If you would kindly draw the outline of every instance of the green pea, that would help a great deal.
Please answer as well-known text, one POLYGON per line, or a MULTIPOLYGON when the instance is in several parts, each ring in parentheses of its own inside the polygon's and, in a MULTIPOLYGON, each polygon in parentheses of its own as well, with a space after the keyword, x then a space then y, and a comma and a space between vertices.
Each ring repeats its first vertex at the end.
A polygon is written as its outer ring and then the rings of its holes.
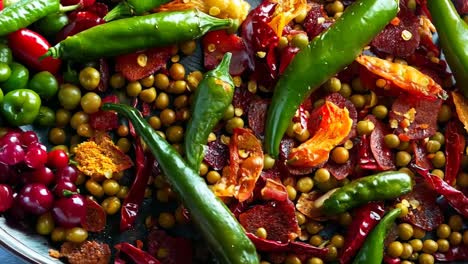
POLYGON ((438 151, 441 147, 441 145, 439 141, 433 140, 429 140, 426 144, 426 150, 430 153, 434 153, 438 151))
POLYGON ((408 152, 404 151, 398 151, 396 155, 396 165, 400 167, 406 166, 411 160, 411 156, 408 152))
POLYGON ((440 109, 438 113, 438 114, 437 118, 438 122, 443 123, 448 121, 449 120, 450 120, 452 113, 452 111, 449 105, 443 104, 440 109))
POLYGON ((368 120, 362 120, 357 123, 357 132, 361 135, 370 135, 375 128, 375 124, 372 122, 368 120))
POLYGON ((445 166, 446 159, 444 153, 441 151, 437 151, 434 155, 433 159, 432 157, 432 162, 435 168, 441 168, 445 166))
POLYGON ((366 100, 364 96, 360 94, 355 94, 350 97, 351 102, 355 105, 356 108, 362 108, 366 104, 366 100))
POLYGON ((292 45, 299 48, 299 49, 303 49, 304 48, 308 45, 309 41, 307 34, 301 33, 299 34, 294 35, 291 41, 292 45))
POLYGON ((400 140, 398 136, 394 134, 388 134, 384 136, 384 143, 387 147, 392 148, 397 148, 400 144, 400 140))
POLYGON ((325 83, 325 87, 327 91, 332 92, 339 92, 341 89, 341 83, 340 79, 336 78, 337 77, 332 77, 325 83))
POLYGON ((351 96, 352 92, 351 86, 349 84, 345 83, 344 83, 340 85, 342 86, 341 87, 339 92, 343 97, 348 98, 351 96))
POLYGON ((445 138, 444 134, 440 132, 436 132, 431 138, 430 136, 430 140, 434 140, 439 142, 442 146, 445 142, 445 138))
POLYGON ((383 105, 376 105, 372 110, 372 114, 378 119, 383 119, 387 117, 388 111, 387 107, 383 105))
POLYGON ((368 90, 362 85, 361 80, 359 77, 357 77, 353 79, 351 85, 354 91, 359 92, 364 92, 368 90))

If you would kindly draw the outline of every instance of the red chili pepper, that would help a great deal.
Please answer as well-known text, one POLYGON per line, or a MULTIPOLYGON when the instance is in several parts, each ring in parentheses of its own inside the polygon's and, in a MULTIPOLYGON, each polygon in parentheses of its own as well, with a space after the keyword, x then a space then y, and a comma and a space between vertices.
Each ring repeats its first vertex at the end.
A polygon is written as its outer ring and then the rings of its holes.
POLYGON ((41 60, 39 58, 46 53, 51 46, 47 40, 39 34, 31 30, 27 29, 21 29, 8 35, 8 42, 11 49, 14 55, 14 57, 31 68, 38 71, 48 71, 55 75, 59 71, 61 64, 61 59, 54 59, 51 57, 47 57, 41 60))
POLYGON ((116 245, 115 244, 115 248, 126 255, 133 263, 138 264, 158 264, 161 262, 148 253, 128 243, 124 242, 123 242, 116 245))
POLYGON ((445 148, 446 160, 445 175, 444 179, 448 184, 453 186, 455 182, 461 164, 461 160, 465 149, 465 145, 464 130, 459 121, 454 120, 449 122, 446 127, 445 134, 445 148))
POLYGON ((104 92, 107 90, 109 83, 109 77, 110 79, 109 72, 109 66, 106 59, 102 58, 100 59, 99 60, 99 67, 100 77, 100 81, 98 85, 97 90, 100 92, 104 92))
POLYGON ((3 0, 0 0, 0 11, 3 10, 3 0))
POLYGON ((358 165, 363 169, 371 170, 375 170, 379 169, 379 167, 372 153, 370 146, 370 139, 371 138, 366 135, 362 135, 360 139, 361 139, 358 146, 358 165))
POLYGON ((279 68, 279 74, 281 75, 293 59, 298 52, 299 52, 299 48, 290 46, 288 46, 281 51, 281 56, 279 68))
POLYGON ((410 167, 411 169, 423 177, 427 184, 433 188, 436 192, 445 197, 448 202, 454 209, 468 219, 468 197, 466 196, 460 191, 456 189, 441 179, 437 176, 430 173, 429 169, 424 169, 418 166, 411 162, 410 167))
POLYGON ((135 154, 136 172, 134 181, 129 191, 129 192, 122 205, 121 212, 121 217, 120 230, 123 231, 130 229, 133 225, 136 219, 141 205, 144 199, 145 189, 149 178, 151 174, 154 161, 153 156, 145 153, 139 139, 136 140, 135 147, 135 154))
POLYGON ((316 247, 306 243, 293 241, 288 243, 283 243, 276 241, 260 238, 255 235, 251 233, 247 233, 247 235, 254 244, 258 250, 268 252, 281 252, 297 254, 305 255, 308 257, 319 257, 323 258, 328 254, 329 248, 322 248, 316 247))
POLYGON ((365 240, 368 235, 372 230, 379 222, 385 213, 384 205, 383 202, 371 202, 356 209, 355 212, 356 212, 346 236, 345 241, 340 259, 340 264, 348 263, 355 255, 361 247, 365 240))
POLYGON ((395 258, 385 255, 383 261, 384 263, 389 264, 399 264, 401 263, 401 259, 399 258, 395 258))
POLYGON ((84 8, 92 5, 95 4, 96 1, 94 0, 61 0, 60 3, 64 6, 66 6, 80 4, 82 8, 84 8))
MULTIPOLYGON (((109 111, 105 111, 99 110, 98 112, 90 114, 89 117, 89 122, 91 127, 96 130, 100 130, 107 131, 112 130, 118 128, 119 125, 118 114, 114 112, 109 111)), ((102 103, 118 103, 119 101, 118 97, 115 95, 109 95, 111 96, 107 96, 102 99, 102 103)))
POLYGON ((445 262, 462 261, 466 261, 468 258, 468 246, 466 245, 461 245, 457 246, 454 246, 450 247, 448 251, 443 253, 442 252, 438 252, 434 254, 435 259, 438 261, 445 262))
POLYGON ((59 42, 65 39, 66 37, 74 35, 80 32, 90 28, 104 23, 105 21, 95 13, 85 11, 81 11, 76 13, 76 15, 72 21, 66 26, 57 34, 56 41, 59 42))

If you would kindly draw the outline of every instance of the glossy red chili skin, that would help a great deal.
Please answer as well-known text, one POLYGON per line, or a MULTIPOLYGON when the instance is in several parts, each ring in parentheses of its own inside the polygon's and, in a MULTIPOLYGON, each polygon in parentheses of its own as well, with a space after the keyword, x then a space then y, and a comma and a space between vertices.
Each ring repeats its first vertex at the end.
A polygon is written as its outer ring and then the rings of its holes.
POLYGON ((56 37, 56 41, 59 42, 70 36, 74 35, 80 32, 90 28, 104 23, 104 20, 96 14, 92 12, 84 11, 80 11, 75 14, 71 20, 71 22, 66 26, 58 33, 56 37))
POLYGON ((358 208, 348 231, 342 253, 340 257, 340 264, 348 263, 356 254, 365 241, 366 237, 379 222, 383 216, 385 212, 384 206, 383 202, 372 202, 358 208))
POLYGON ((21 29, 8 35, 8 40, 9 46, 13 53, 14 57, 31 68, 37 71, 48 71, 53 74, 57 74, 60 68, 61 64, 61 60, 48 57, 41 60, 39 58, 46 53, 51 46, 47 40, 39 34, 31 30, 27 29, 21 29))

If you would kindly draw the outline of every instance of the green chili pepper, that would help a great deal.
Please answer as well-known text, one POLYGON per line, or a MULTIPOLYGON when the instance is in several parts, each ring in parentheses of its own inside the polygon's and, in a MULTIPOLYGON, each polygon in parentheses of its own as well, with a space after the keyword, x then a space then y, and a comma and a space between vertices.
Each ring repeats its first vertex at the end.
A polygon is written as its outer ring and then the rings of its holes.
POLYGON ((350 209, 359 205, 372 201, 376 201, 396 198, 411 191, 412 189, 412 180, 410 176, 404 172, 394 171, 388 171, 357 179, 341 187, 333 192, 323 203, 321 209, 324 214, 337 214, 345 212, 350 209))
POLYGON ((11 70, 11 72, 10 76, 5 82, 1 83, 0 82, 0 87, 2 88, 5 93, 18 89, 26 88, 29 80, 29 72, 28 68, 27 68, 21 64, 14 62, 9 65, 11 70))
POLYGON ((6 119, 10 125, 17 126, 32 124, 38 115, 41 104, 40 96, 35 92, 31 90, 27 89, 18 89, 7 93, 4 97, 3 102, 1 106, 1 111, 3 115, 6 119))
POLYGON ((105 21, 109 21, 117 19, 124 17, 136 15, 142 15, 147 12, 151 11, 153 9, 158 7, 163 4, 170 2, 170 0, 147 0, 143 1, 139 0, 125 0, 116 5, 113 9, 109 11, 107 15, 104 18, 105 21))
POLYGON ((127 105, 107 103, 102 106, 102 110, 111 110, 123 115, 129 119, 134 126, 137 133, 147 145, 161 166, 162 170, 168 181, 182 200, 185 207, 190 211, 191 217, 218 258, 221 263, 259 263, 255 247, 245 234, 243 229, 223 202, 219 200, 207 186, 203 179, 199 176, 198 172, 189 167, 177 151, 154 130, 140 114, 137 110, 127 105))
POLYGON ((401 208, 395 208, 385 215, 376 227, 372 231, 367 238, 362 247, 355 258, 352 264, 359 264, 378 263, 382 263, 383 257, 384 245, 384 241, 396 218, 400 216, 401 212, 401 208))
POLYGON ((201 37, 207 32, 213 30, 224 29, 232 27, 237 27, 237 21, 232 19, 221 19, 210 16, 198 10, 183 10, 185 11, 162 12, 144 16, 140 16, 117 20, 104 24, 96 26, 67 38, 51 48, 45 55, 54 57, 79 61, 91 61, 102 57, 115 56, 153 47, 169 46, 181 42, 201 37))
POLYGON ((343 14, 329 29, 313 40, 297 54, 277 82, 267 116, 265 134, 265 151, 274 157, 278 156, 280 142, 296 111, 301 103, 315 90, 328 79, 354 61, 365 46, 396 16, 399 6, 399 0, 359 0, 345 10, 343 14))
POLYGON ((234 84, 229 72, 231 53, 226 53, 220 64, 213 70, 207 73, 204 78, 198 86, 195 93, 194 101, 192 105, 192 116, 187 126, 185 137, 185 150, 186 158, 190 167, 198 171, 204 155, 204 150, 208 139, 208 135, 222 118, 226 110, 232 101, 234 92, 234 84))
POLYGON ((438 0, 436 1, 427 1, 427 6, 431 14, 433 22, 437 30, 441 46, 444 52, 445 57, 457 82, 459 89, 464 92, 465 96, 468 97, 468 43, 468 24, 460 17, 451 0, 438 0))
POLYGON ((42 18, 52 13, 69 11, 77 8, 79 5, 68 6, 66 7, 60 7, 60 0, 37 0, 33 1, 29 0, 23 0, 19 2, 7 7, 0 12, 0 36, 3 36, 20 29, 28 26, 42 18))

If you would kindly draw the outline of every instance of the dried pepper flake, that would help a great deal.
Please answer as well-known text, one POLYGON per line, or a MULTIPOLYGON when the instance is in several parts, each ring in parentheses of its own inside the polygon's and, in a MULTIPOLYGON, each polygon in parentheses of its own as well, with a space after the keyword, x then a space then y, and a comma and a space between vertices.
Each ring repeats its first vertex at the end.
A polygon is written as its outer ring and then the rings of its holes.
POLYGON ((466 142, 465 141, 464 132, 460 122, 456 120, 448 121, 445 131, 445 150, 446 158, 445 175, 444 179, 449 185, 454 185, 457 176, 460 168, 462 159, 465 149, 466 142))
POLYGON ((120 72, 127 80, 132 81, 136 81, 140 79, 144 78, 157 71, 166 67, 166 64, 170 57, 172 48, 153 48, 145 51, 141 51, 116 57, 116 64, 115 68, 117 72, 120 72))
POLYGON ((263 164, 264 156, 260 140, 255 136, 251 130, 240 128, 235 129, 229 145, 230 155, 230 166, 224 168, 222 177, 219 182, 214 185, 213 190, 216 195, 222 197, 231 197, 233 196, 241 202, 245 201, 251 197, 258 179, 263 169, 263 164))
POLYGON ((354 121, 350 118, 348 109, 339 107, 335 104, 329 101, 325 101, 325 104, 316 110, 320 112, 321 119, 317 130, 313 136, 308 140, 300 145, 296 148, 292 149, 289 155, 288 165, 299 167, 314 167, 324 163, 329 159, 330 151, 344 140, 350 132, 354 121))
POLYGON ((375 74, 383 78, 397 87, 411 94, 423 96, 436 99, 437 97, 445 100, 448 96, 445 90, 430 77, 413 67, 406 65, 392 62, 376 57, 361 55, 355 60, 359 63, 375 74))
POLYGON ((453 103, 454 103, 458 118, 462 123, 463 124, 466 131, 468 132, 468 100, 464 96, 457 92, 452 92, 451 95, 452 95, 453 103))
POLYGON ((134 165, 133 164, 132 160, 126 155, 114 144, 109 135, 103 133, 99 133, 88 141, 78 144, 75 151, 75 160, 77 163, 77 168, 86 175, 100 179, 103 177, 108 178, 112 177, 113 173, 117 173, 127 169, 134 165))

